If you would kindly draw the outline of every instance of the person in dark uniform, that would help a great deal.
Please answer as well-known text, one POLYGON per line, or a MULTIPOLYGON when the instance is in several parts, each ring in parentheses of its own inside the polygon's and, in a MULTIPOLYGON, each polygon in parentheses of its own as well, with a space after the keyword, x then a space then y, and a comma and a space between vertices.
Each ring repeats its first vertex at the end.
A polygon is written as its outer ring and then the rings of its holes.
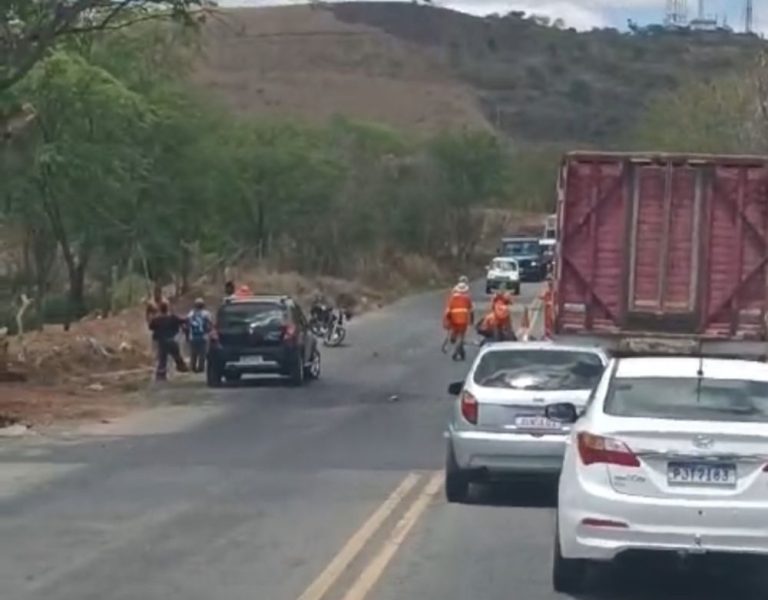
POLYGON ((177 338, 186 321, 171 312, 168 302, 164 300, 158 304, 158 314, 150 320, 149 326, 157 351, 157 361, 155 377, 157 381, 163 381, 167 379, 167 364, 169 355, 174 361, 178 372, 187 372, 188 368, 181 355, 180 348, 177 338))

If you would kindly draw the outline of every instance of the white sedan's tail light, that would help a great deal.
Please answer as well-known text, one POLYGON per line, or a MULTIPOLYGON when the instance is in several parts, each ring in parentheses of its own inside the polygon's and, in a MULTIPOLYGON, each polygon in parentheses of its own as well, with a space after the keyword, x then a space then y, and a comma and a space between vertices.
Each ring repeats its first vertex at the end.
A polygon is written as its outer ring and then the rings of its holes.
POLYGON ((630 449, 627 445, 620 441, 614 439, 585 432, 578 433, 578 450, 582 463, 587 466, 594 464, 605 464, 622 466, 627 467, 639 467, 640 463, 637 457, 630 449))

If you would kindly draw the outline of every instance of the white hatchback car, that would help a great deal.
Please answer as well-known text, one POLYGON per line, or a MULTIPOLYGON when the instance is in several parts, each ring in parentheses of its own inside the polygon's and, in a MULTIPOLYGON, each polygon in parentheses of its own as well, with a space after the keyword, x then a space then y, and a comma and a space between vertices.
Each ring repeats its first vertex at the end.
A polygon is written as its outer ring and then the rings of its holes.
POLYGON ((576 407, 568 404, 550 405, 545 412, 550 419, 573 425, 565 455, 560 481, 552 583, 557 591, 571 594, 582 590, 589 561, 608 561, 631 551, 671 552, 685 555, 711 553, 768 555, 768 365, 751 361, 681 357, 645 358, 613 359, 582 416, 576 407))
POLYGON ((602 350, 596 347, 562 346, 547 342, 505 342, 485 346, 477 356, 465 381, 452 384, 448 390, 457 397, 447 434, 446 473, 445 483, 447 499, 451 502, 462 502, 466 500, 471 483, 524 474, 556 476, 559 472, 570 426, 549 420, 544 413, 548 403, 570 402, 578 406, 584 406, 594 386, 598 383, 608 361, 602 350))

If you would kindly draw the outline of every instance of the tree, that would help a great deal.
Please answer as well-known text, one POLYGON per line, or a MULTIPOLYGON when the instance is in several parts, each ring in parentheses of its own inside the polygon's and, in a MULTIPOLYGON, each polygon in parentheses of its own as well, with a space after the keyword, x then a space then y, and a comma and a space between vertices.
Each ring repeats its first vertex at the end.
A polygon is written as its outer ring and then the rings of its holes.
POLYGON ((78 34, 120 29, 141 21, 165 18, 171 18, 192 25, 204 15, 204 11, 198 13, 195 9, 204 9, 208 4, 202 0, 122 0, 115 2, 108 0, 60 0, 53 2, 40 2, 36 0, 6 0, 0 4, 0 84, 0 93, 8 90, 20 81, 39 62, 44 59, 57 42, 63 38, 78 34))
POLYGON ((454 241, 458 257, 464 260, 470 256, 479 240, 482 223, 472 211, 476 207, 489 204, 503 191, 507 169, 506 155, 499 139, 490 134, 481 132, 470 132, 452 133, 439 134, 429 145, 428 152, 437 171, 438 186, 435 192, 442 201, 443 215, 447 220, 449 240, 454 241))
POLYGON ((126 230, 128 225, 120 219, 125 198, 133 196, 144 165, 143 158, 132 143, 150 120, 149 108, 140 96, 130 90, 109 73, 88 63, 78 55, 57 51, 46 60, 38 64, 23 83, 22 92, 34 102, 38 115, 34 122, 35 141, 27 157, 26 176, 35 191, 27 200, 45 220, 59 248, 68 273, 70 304, 73 315, 81 315, 85 309, 85 276, 90 261, 98 248, 126 230))
POLYGON ((731 152, 742 153, 754 148, 756 140, 752 139, 754 132, 753 126, 759 104, 757 87, 753 78, 741 74, 729 76, 709 82, 694 81, 684 85, 677 91, 663 94, 652 102, 632 135, 634 143, 650 150, 681 152, 724 153, 731 152))

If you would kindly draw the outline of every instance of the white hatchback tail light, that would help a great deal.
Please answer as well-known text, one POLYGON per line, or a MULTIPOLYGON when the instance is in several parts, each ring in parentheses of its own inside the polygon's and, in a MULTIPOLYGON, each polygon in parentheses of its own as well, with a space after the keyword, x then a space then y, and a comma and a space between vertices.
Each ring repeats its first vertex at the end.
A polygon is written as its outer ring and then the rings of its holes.
POLYGON ((477 399, 470 393, 464 390, 461 397, 461 413, 465 420, 471 424, 476 425, 478 420, 478 414, 479 410, 477 399))

